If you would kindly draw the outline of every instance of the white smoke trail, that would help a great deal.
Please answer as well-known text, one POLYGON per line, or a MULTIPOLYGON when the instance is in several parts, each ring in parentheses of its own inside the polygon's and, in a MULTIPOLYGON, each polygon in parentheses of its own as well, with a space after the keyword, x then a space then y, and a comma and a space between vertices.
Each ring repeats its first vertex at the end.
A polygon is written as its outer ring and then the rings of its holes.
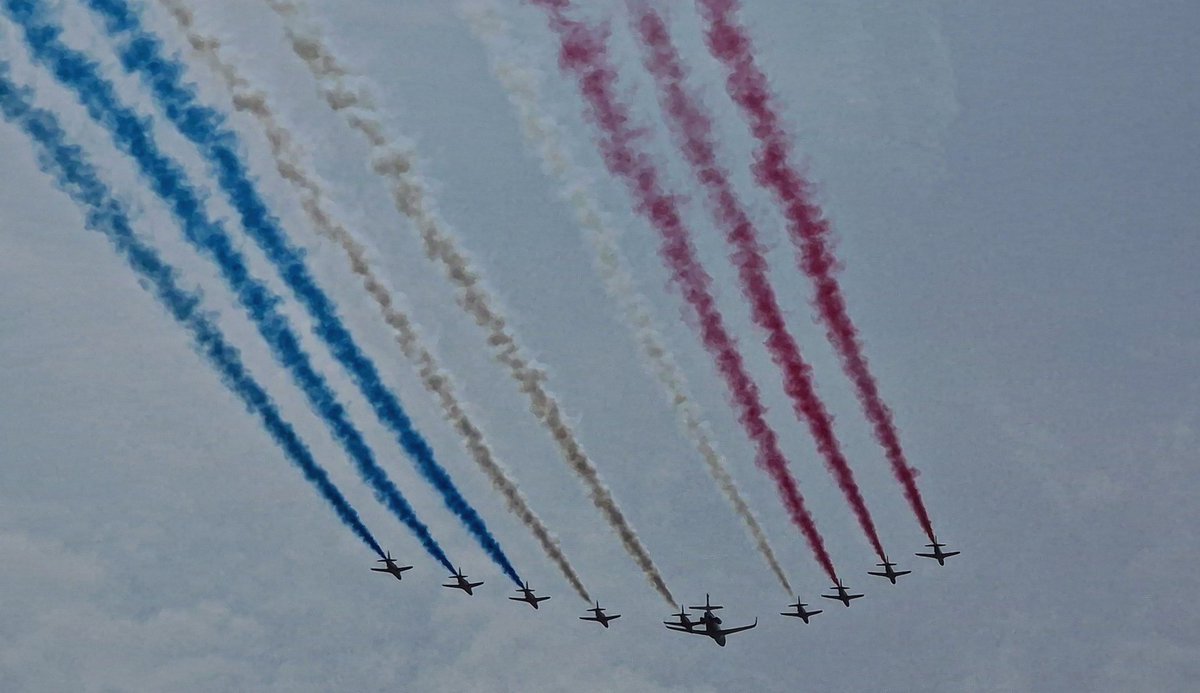
POLYGON ((456 289, 456 301, 485 332, 496 359, 505 367, 529 399, 531 411, 550 433, 569 467, 585 483, 592 501, 619 536, 621 543, 657 592, 673 606, 677 605, 664 580, 561 412, 557 399, 543 385, 548 376, 525 356, 524 351, 475 267, 459 246, 459 241, 436 212, 434 201, 418 172, 415 153, 386 132, 364 78, 354 77, 342 66, 318 33, 302 25, 302 3, 292 0, 264 0, 281 17, 292 48, 311 71, 327 104, 346 119, 351 128, 365 137, 373 148, 372 169, 389 182, 395 207, 413 222, 425 247, 426 256, 440 266, 456 289))
POLYGON ((393 293, 371 268, 366 249, 329 210, 328 197, 317 178, 303 166, 291 133, 275 116, 264 93, 239 74, 233 64, 222 58, 220 40, 200 33, 195 27, 192 12, 179 0, 160 0, 180 26, 192 48, 222 80, 231 94, 235 109, 252 115, 265 130, 278 173, 293 185, 300 197, 303 210, 319 233, 337 243, 345 252, 352 271, 361 278, 364 287, 377 305, 403 353, 417 370, 425 388, 436 396, 445 418, 460 435, 473 459, 505 499, 509 510, 521 520, 582 599, 590 603, 591 598, 557 541, 530 506, 508 472, 495 457, 481 430, 468 415, 458 397, 453 380, 425 345, 417 327, 398 306, 393 293))
POLYGON ((563 129, 545 105, 539 71, 514 47, 508 23, 499 13, 495 3, 489 1, 464 4, 462 11, 475 35, 487 48, 493 71, 519 116, 526 142, 540 154, 545 171, 559 182, 561 196, 569 202, 594 254, 594 264, 611 299, 618 304, 623 318, 641 349, 646 367, 662 386, 676 413, 684 433, 703 459, 711 475, 743 522, 751 538, 771 570, 789 595, 792 589, 762 529, 726 468, 725 460, 715 446, 711 429, 692 397, 685 377, 666 345, 664 336, 654 320, 648 300, 638 289, 620 245, 617 231, 607 224, 599 202, 591 192, 586 176, 575 162, 566 144, 563 129))

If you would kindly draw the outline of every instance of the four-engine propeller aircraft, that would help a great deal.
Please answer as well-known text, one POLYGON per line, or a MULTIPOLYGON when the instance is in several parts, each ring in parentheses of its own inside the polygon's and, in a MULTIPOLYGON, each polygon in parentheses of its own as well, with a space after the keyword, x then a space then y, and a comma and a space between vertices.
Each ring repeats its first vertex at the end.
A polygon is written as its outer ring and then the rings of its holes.
POLYGON ((604 614, 605 609, 601 608, 597 600, 595 607, 586 610, 592 612, 592 616, 579 617, 580 620, 591 621, 599 623, 607 629, 610 621, 620 618, 620 614, 611 615, 611 616, 604 614))
POLYGON ((473 583, 468 581, 465 575, 461 571, 460 567, 450 577, 456 581, 454 583, 444 584, 442 586, 447 588, 456 589, 460 589, 469 595, 473 595, 473 588, 482 585, 482 581, 473 583))
POLYGON ((797 602, 788 606, 788 608, 794 608, 795 612, 780 612, 780 615, 800 618, 805 624, 809 623, 809 618, 815 615, 823 612, 823 610, 814 610, 810 611, 806 610, 807 604, 800 602, 798 596, 797 602))
POLYGON ((527 603, 535 609, 539 608, 538 603, 549 599, 551 598, 548 596, 538 597, 534 595, 527 582, 526 582, 524 587, 518 589, 517 591, 523 594, 519 597, 509 597, 510 600, 517 601, 522 601, 527 603))
POLYGON ((722 620, 712 612, 723 607, 719 605, 712 605, 709 596, 706 594, 706 604, 702 607, 697 606, 689 607, 693 610, 703 611, 698 622, 694 624, 690 623, 681 608, 679 624, 675 624, 664 622, 669 630, 706 636, 712 639, 720 646, 724 647, 728 635, 748 630, 757 627, 757 617, 751 625, 725 629, 721 627, 722 620))
POLYGON ((846 607, 849 607, 851 600, 863 597, 863 594, 849 594, 847 590, 839 579, 838 584, 830 588, 837 591, 837 595, 819 595, 825 598, 841 601, 846 607))
POLYGON ((413 566, 397 566, 395 560, 390 556, 390 552, 387 552, 386 557, 376 562, 385 563, 385 567, 381 568, 371 568, 370 570, 374 572, 380 572, 392 574, 398 580, 402 580, 402 573, 413 568, 413 566))
POLYGON ((890 562, 885 555, 883 562, 876 565, 885 568, 883 572, 868 571, 869 575, 885 577, 894 585, 897 577, 909 574, 912 571, 894 571, 895 563, 890 562))
POLYGON ((933 549, 933 553, 916 553, 915 556, 929 558, 937 560, 940 565, 944 566, 944 560, 949 557, 959 555, 960 551, 944 552, 941 549, 946 545, 938 542, 935 535, 933 543, 925 545, 933 549))

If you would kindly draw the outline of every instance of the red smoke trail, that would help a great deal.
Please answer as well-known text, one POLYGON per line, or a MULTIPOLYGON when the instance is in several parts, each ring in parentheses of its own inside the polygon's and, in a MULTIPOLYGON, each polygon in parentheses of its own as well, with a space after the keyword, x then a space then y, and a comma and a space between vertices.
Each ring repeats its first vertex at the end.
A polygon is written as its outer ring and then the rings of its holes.
POLYGON ((834 432, 831 418, 813 385, 810 368, 801 355, 798 345, 787 329, 783 315, 767 275, 767 264, 755 228, 734 191, 727 172, 717 163, 711 119, 697 98, 684 87, 685 72, 679 56, 661 16, 644 3, 635 1, 633 9, 636 31, 646 51, 644 63, 656 82, 660 101, 687 161, 707 193, 719 226, 734 250, 732 258, 737 267, 743 293, 750 305, 755 323, 767 333, 766 345, 772 358, 783 374, 785 391, 791 399, 796 416, 807 425, 821 455, 854 512, 872 547, 881 558, 886 559, 871 516, 834 432))
POLYGON ((775 432, 767 424, 756 386, 745 369, 734 340, 726 330, 709 287, 711 280, 700 266, 679 213, 676 199, 663 190, 656 166, 636 142, 641 133, 631 125, 627 107, 619 101, 615 93, 616 73, 607 59, 606 32, 564 17, 567 0, 530 0, 547 11, 552 29, 558 34, 561 43, 560 67, 574 74, 589 110, 588 115, 600 131, 596 140, 609 172, 625 181, 636 201, 636 208, 661 234, 660 252, 686 300, 697 313, 703 343, 713 357, 739 411, 739 419, 757 449, 757 464, 772 476, 792 521, 800 528, 816 558, 829 577, 836 581, 837 575, 827 551, 779 446, 775 432))
POLYGON ((836 261, 825 240, 830 228, 820 209, 811 199, 809 184, 790 162, 791 143, 772 104, 772 95, 765 75, 755 63, 752 44, 748 34, 736 21, 738 3, 734 0, 696 0, 706 25, 706 41, 711 52, 727 69, 726 91, 741 109, 760 145, 753 170, 756 180, 773 191, 788 221, 788 231, 797 250, 800 268, 814 284, 816 293, 814 302, 827 329, 827 335, 841 359, 844 370, 856 387, 858 397, 904 493, 922 528, 932 540, 932 525, 916 484, 916 470, 909 465, 902 449, 890 409, 882 401, 876 382, 869 369, 856 328, 849 317, 839 283, 834 276, 836 261))

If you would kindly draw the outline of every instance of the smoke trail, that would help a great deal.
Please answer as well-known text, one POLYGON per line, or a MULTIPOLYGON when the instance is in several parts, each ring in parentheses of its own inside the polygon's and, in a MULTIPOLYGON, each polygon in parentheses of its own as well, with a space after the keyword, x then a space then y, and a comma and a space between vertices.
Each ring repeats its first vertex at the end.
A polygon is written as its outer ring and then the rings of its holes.
POLYGON ((5 119, 25 132, 36 146, 39 168, 53 178, 56 186, 70 196, 84 213, 86 227, 103 234, 175 320, 191 334, 195 348, 217 372, 225 386, 240 398, 248 410, 259 417, 264 428, 291 463, 296 466, 329 504, 342 522, 365 544, 381 557, 385 554, 349 502, 344 498, 289 423, 282 418, 273 400, 246 370, 238 351, 226 342, 220 330, 200 308, 200 293, 186 291, 177 285, 174 268, 166 264, 154 249, 139 239, 132 230, 127 212, 103 182, 77 145, 69 144, 56 118, 49 112, 32 106, 30 90, 16 87, 8 78, 9 66, 0 60, 0 107, 5 119))
POLYGON ((488 48, 494 73, 519 115, 526 140, 540 154, 545 171, 559 181, 561 195, 571 206, 593 252, 593 261, 610 297, 618 306, 625 322, 642 352, 645 367, 659 382, 674 408, 684 434, 704 461, 710 474, 744 524, 756 547, 786 592, 793 593, 790 584, 771 547, 763 530, 728 472, 724 458, 716 448, 711 429, 694 400, 685 377, 666 345, 665 337, 653 318, 649 302, 638 289, 615 230, 609 226, 582 170, 578 167, 565 143, 565 134, 544 103, 540 77, 535 68, 522 58, 512 44, 511 32, 506 21, 498 15, 495 3, 477 3, 465 9, 466 16, 475 34, 488 48))
POLYGON ((758 239, 758 233, 733 188, 726 170, 718 163, 711 119, 698 98, 685 87, 685 71, 662 17, 642 1, 631 0, 633 29, 644 50, 644 64, 654 78, 660 105, 684 155, 699 183, 705 189, 716 221, 732 248, 731 259, 737 267, 743 295, 751 306, 754 321, 767 335, 766 346, 784 378, 784 389, 792 401, 795 415, 807 425, 821 455, 854 512, 873 549, 885 561, 886 556, 869 511, 834 432, 832 419, 815 390, 809 365, 805 362, 796 341, 787 329, 785 319, 767 275, 767 263, 758 239))
POLYGON ((548 376, 524 355, 524 349, 496 306, 497 302, 484 285, 479 271, 462 252, 458 241, 435 210, 434 200, 418 172, 414 153, 385 132, 380 114, 360 77, 352 87, 348 73, 317 34, 300 25, 300 4, 289 0, 265 0, 282 18, 293 49, 312 72, 329 107, 343 115, 351 127, 369 140, 373 150, 373 169, 390 183, 394 205, 414 222, 430 259, 441 264, 447 277, 457 287, 457 302, 484 329, 495 356, 509 371, 529 400, 531 411, 552 435, 567 465, 585 483, 592 501, 618 535, 622 544, 657 592, 675 607, 675 602, 657 568, 563 416, 558 401, 543 385, 548 376))
POLYGON ((298 302, 302 304, 318 326, 315 330, 356 384, 382 423, 391 430, 424 479, 439 492, 445 506, 455 514, 489 557, 518 586, 522 581, 483 519, 459 491, 445 468, 437 461, 429 444, 418 432, 395 394, 385 386, 375 364, 358 346, 338 315, 337 307, 311 276, 300 252, 292 246, 255 187, 238 152, 239 138, 225 126, 219 113, 197 103, 194 88, 183 83, 184 64, 164 54, 160 39, 142 29, 139 17, 124 0, 89 0, 87 4, 102 17, 104 28, 114 40, 124 69, 139 76, 150 90, 169 121, 200 150, 239 215, 246 230, 276 268, 298 302))
POLYGON ((371 486, 377 499, 416 535, 425 550, 450 571, 453 566, 400 492, 374 460, 373 454, 322 376, 315 371, 287 319, 275 309, 281 299, 250 275, 244 260, 222 225, 208 220, 203 204, 183 173, 182 166, 162 155, 146 124, 117 99, 112 85, 100 76, 96 65, 60 41, 61 28, 50 23, 42 11, 21 0, 5 0, 5 7, 24 33, 25 41, 36 61, 47 66, 60 82, 75 93, 92 119, 108 131, 118 149, 131 156, 157 196, 162 198, 183 229, 189 243, 212 258, 270 348, 275 360, 288 369, 314 409, 349 455, 362 479, 371 486))
POLYGON ((758 449, 757 462, 772 476, 793 522, 801 529, 816 559, 828 576, 836 581, 836 571, 779 446, 775 432, 767 425, 757 387, 747 372, 733 337, 728 333, 709 288, 710 279, 699 264, 674 197, 662 190, 658 170, 648 155, 637 146, 639 131, 632 126, 630 114, 615 94, 616 73, 607 61, 606 34, 564 16, 567 0, 531 0, 547 12, 550 25, 561 41, 560 68, 575 74, 580 92, 588 106, 587 114, 599 130, 597 142, 609 171, 627 184, 638 211, 659 231, 662 243, 660 251, 688 303, 697 314, 702 340, 727 384, 745 430, 758 449))
POLYGON ((909 464, 903 451, 891 411, 883 401, 867 362, 857 330, 849 316, 839 284, 834 274, 838 265, 825 239, 831 228, 819 207, 812 201, 808 183, 790 160, 791 142, 772 103, 773 96, 767 78, 755 62, 753 46, 747 31, 737 22, 737 0, 696 0, 706 26, 706 41, 712 54, 723 64, 727 72, 726 91, 739 106, 760 146, 752 170, 759 184, 772 190, 788 222, 788 230, 797 251, 799 266, 815 285, 815 305, 826 327, 826 334, 840 357, 844 371, 854 384, 860 403, 922 529, 933 540, 932 525, 916 483, 916 469, 909 464))
POLYGON ((264 94, 239 74, 232 63, 222 58, 220 40, 202 34, 195 28, 192 13, 178 0, 160 0, 179 24, 191 46, 221 78, 231 93, 234 107, 255 117, 266 133, 278 173, 294 186, 301 199, 301 206, 318 232, 337 243, 345 252, 352 271, 361 278, 364 288, 377 305, 402 351, 416 369, 426 389, 436 396, 445 418, 463 439, 469 453, 497 491, 505 498, 508 508, 529 529, 544 551, 584 601, 590 602, 591 598, 554 536, 530 506, 508 471, 495 457, 482 431, 469 416, 459 398, 452 378, 425 345, 418 328, 399 307, 395 294, 371 267, 366 248, 330 211, 328 197, 320 182, 303 164, 290 131, 277 118, 264 94))

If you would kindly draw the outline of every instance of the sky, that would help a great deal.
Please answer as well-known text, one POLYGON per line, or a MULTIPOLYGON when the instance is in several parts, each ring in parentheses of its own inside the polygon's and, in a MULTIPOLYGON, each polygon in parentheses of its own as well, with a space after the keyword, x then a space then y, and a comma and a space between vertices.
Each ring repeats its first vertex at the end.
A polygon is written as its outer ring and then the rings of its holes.
MULTIPOLYGON (((37 169, 28 140, 9 124, 0 127, 0 690, 255 690, 696 691, 700 690, 1187 691, 1200 674, 1200 607, 1194 599, 1199 556, 1200 322, 1199 237, 1200 7, 1184 1, 1079 4, 838 0, 747 2, 743 14, 838 240, 842 285, 941 538, 963 552, 944 567, 911 556, 924 542, 809 305, 810 285, 796 268, 781 217, 746 171, 753 144, 705 50, 691 3, 663 3, 698 88, 718 118, 723 155, 770 248, 771 276, 892 558, 914 572, 894 587, 864 574, 875 559, 790 406, 738 292, 724 246, 668 137, 619 3, 587 3, 590 18, 610 18, 623 85, 686 207, 699 250, 840 573, 867 596, 848 610, 828 600, 809 626, 776 616, 788 602, 686 442, 595 276, 578 228, 520 137, 518 122, 454 3, 431 1, 314 3, 313 17, 345 61, 376 84, 389 127, 414 141, 442 212, 485 273, 677 598, 695 604, 710 592, 730 624, 760 620, 725 648, 661 629, 669 612, 619 546, 537 423, 368 167, 366 149, 328 109, 264 3, 218 0, 197 8, 199 27, 227 41, 244 72, 266 87, 338 203, 453 373, 495 448, 602 604, 624 617, 607 631, 576 620, 585 608, 475 468, 333 247, 308 228, 254 121, 232 117, 264 194, 457 483, 491 526, 522 576, 551 599, 536 612, 505 600, 512 588, 429 491, 290 301, 284 307, 384 464, 457 565, 486 583, 473 598, 437 587, 445 576, 362 485, 207 263, 189 250, 165 210, 67 92, 31 63, 13 24, 0 18, 0 57, 54 110, 135 212, 137 228, 204 294, 209 309, 387 550, 414 567, 402 583, 368 572, 375 557, 345 531, 99 235, 84 230, 80 212, 37 169)), ((801 597, 813 604, 827 583, 762 473, 656 254, 656 239, 601 167, 573 85, 556 72, 554 42, 538 10, 504 0, 523 48, 542 65, 555 108, 611 217, 722 448, 801 597)), ((194 150, 159 119, 149 96, 117 66, 111 47, 80 2, 63 2, 68 42, 93 54, 203 188, 215 215, 235 219, 194 150)), ((219 81, 191 60, 204 100, 228 110, 219 81)), ((186 48, 169 17, 151 2, 147 19, 176 50, 186 48)), ((257 274, 285 294, 263 256, 231 225, 257 274)))

